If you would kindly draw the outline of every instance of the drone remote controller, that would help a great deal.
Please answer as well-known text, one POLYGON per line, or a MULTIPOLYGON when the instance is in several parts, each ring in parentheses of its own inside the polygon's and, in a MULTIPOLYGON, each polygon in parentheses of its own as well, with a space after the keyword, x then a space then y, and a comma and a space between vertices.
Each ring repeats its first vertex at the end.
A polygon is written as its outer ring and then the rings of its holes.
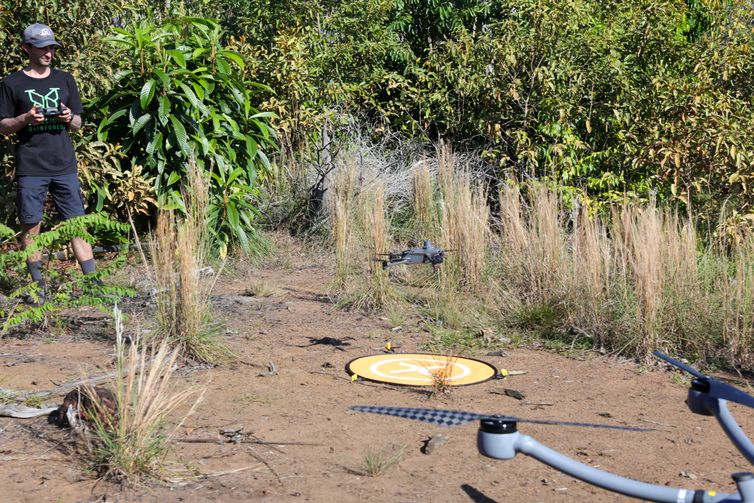
POLYGON ((38 107, 38 113, 40 113, 46 117, 54 117, 59 116, 65 113, 65 109, 61 103, 58 107, 38 107))

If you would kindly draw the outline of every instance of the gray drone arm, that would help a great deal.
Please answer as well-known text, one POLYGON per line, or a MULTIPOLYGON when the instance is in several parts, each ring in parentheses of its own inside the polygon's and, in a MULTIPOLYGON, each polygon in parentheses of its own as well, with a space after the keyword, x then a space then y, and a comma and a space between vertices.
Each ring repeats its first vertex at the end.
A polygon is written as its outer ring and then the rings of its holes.
POLYGON ((728 408, 726 400, 710 397, 707 393, 690 388, 688 392, 687 405, 692 412, 703 415, 713 415, 717 420, 723 430, 732 442, 741 453, 750 463, 754 464, 754 445, 737 423, 728 408))
POLYGON ((519 451, 566 474, 607 490, 643 500, 673 503, 707 503, 753 501, 746 490, 754 491, 754 479, 738 481, 740 494, 724 494, 711 491, 697 491, 650 484, 623 477, 594 468, 574 460, 538 442, 531 437, 515 431, 515 423, 510 423, 507 430, 499 423, 491 426, 483 422, 477 437, 477 447, 483 455, 496 459, 512 459, 519 451))

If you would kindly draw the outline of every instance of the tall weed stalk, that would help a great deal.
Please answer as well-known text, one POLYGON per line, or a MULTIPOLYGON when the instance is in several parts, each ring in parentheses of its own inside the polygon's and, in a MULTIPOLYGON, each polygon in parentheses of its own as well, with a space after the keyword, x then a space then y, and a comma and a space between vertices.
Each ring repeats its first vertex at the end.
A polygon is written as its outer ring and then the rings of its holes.
POLYGON ((438 176, 442 199, 441 224, 442 247, 453 251, 447 253, 445 263, 441 269, 441 284, 448 289, 464 288, 479 293, 483 287, 483 275, 486 265, 489 241, 489 211, 487 206, 486 191, 481 185, 472 184, 469 171, 459 166, 458 161, 448 147, 440 146, 438 153, 438 176))
POLYGON ((349 157, 339 164, 335 174, 335 180, 332 188, 333 192, 329 207, 332 226, 332 237, 334 242, 336 263, 335 288, 345 288, 351 270, 352 238, 352 220, 354 216, 354 201, 356 193, 357 172, 355 161, 349 157))
POLYGON ((207 186, 198 169, 192 169, 184 193, 185 216, 181 217, 173 210, 161 210, 158 216, 156 228, 151 245, 151 265, 155 284, 157 311, 156 316, 160 335, 167 338, 170 343, 178 348, 183 356, 194 361, 206 363, 217 363, 233 355, 217 338, 216 330, 212 328, 209 298, 219 275, 219 271, 207 278, 203 273, 208 262, 208 238, 205 223, 207 203, 207 186))
POLYGON ((379 179, 371 187, 360 194, 358 206, 360 214, 360 222, 364 237, 364 251, 366 255, 364 259, 369 268, 368 284, 366 290, 357 303, 357 307, 369 309, 381 309, 385 307, 396 297, 396 293, 390 282, 388 273, 375 258, 383 256, 388 252, 389 243, 388 236, 388 225, 385 213, 385 206, 384 187, 379 179))
POLYGON ((412 170, 412 182, 413 187, 412 200, 412 209, 414 220, 414 234, 423 238, 431 240, 436 243, 439 238, 439 230, 440 224, 439 220, 438 207, 435 195, 435 184, 426 160, 415 165, 412 170))

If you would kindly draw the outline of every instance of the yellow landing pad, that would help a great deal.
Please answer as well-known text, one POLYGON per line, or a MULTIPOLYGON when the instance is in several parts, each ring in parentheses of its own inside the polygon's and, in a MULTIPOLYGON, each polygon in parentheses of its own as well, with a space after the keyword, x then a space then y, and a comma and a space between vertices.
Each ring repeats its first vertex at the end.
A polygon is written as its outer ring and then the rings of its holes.
POLYGON ((434 386, 438 379, 443 379, 446 385, 451 385, 455 386, 481 383, 495 377, 498 373, 495 367, 483 361, 468 358, 427 354, 380 354, 371 356, 360 357, 349 362, 346 367, 347 372, 352 376, 356 375, 362 379, 393 384, 419 386, 434 386))

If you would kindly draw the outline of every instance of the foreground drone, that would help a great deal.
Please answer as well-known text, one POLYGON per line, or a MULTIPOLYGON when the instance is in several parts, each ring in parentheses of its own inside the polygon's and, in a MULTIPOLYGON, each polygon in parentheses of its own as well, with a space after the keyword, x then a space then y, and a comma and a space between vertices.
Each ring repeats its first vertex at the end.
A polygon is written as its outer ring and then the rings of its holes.
MULTIPOLYGON (((714 490, 688 489, 648 483, 624 477, 584 464, 538 442, 533 437, 518 432, 517 423, 530 423, 639 431, 653 431, 648 429, 629 426, 528 419, 496 414, 481 414, 475 412, 367 405, 350 407, 355 411, 395 416, 441 426, 459 426, 478 420, 477 446, 480 453, 494 459, 505 460, 512 459, 520 452, 568 475, 612 492, 644 500, 671 503, 714 503, 733 502, 754 503, 754 473, 745 471, 733 473, 732 477, 737 487, 737 492, 723 493, 714 490)), ((688 391, 687 404, 692 413, 714 416, 733 444, 750 463, 754 464, 754 444, 746 435, 728 410, 727 401, 754 408, 754 397, 726 383, 705 374, 656 350, 654 355, 679 369, 691 374, 694 378, 688 391)))
POLYGON ((394 252, 377 255, 387 257, 386 259, 373 259, 382 263, 382 268, 386 269, 391 266, 400 265, 422 264, 427 263, 432 264, 433 268, 443 263, 446 250, 435 247, 431 241, 425 240, 422 247, 416 247, 405 250, 401 252, 394 252))

